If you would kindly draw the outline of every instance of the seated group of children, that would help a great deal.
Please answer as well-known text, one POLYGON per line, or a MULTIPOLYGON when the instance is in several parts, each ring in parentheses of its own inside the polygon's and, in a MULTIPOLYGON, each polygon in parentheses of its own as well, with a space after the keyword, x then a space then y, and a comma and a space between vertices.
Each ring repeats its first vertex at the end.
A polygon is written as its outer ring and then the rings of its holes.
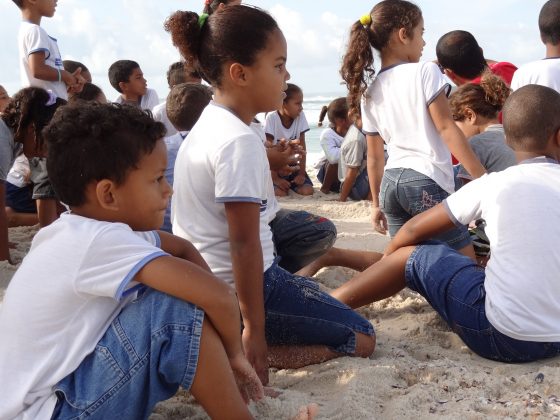
MULTIPOLYGON (((28 157, 41 157, 56 197, 68 207, 62 216, 36 234, 29 252, 8 287, 0 313, 0 382, 13 384, 5 389, 0 404, 0 418, 147 418, 157 402, 170 397, 181 387, 190 391, 212 418, 251 418, 246 402, 263 398, 269 367, 296 368, 342 356, 370 357, 377 342, 372 324, 353 309, 410 288, 421 294, 475 353, 490 359, 508 362, 530 361, 560 355, 559 292, 560 254, 554 242, 560 235, 556 199, 560 199, 560 93, 544 86, 527 85, 506 98, 489 78, 476 88, 462 87, 451 100, 454 119, 466 133, 495 137, 498 110, 503 105, 503 132, 518 164, 469 182, 445 200, 405 222, 382 254, 367 257, 373 264, 328 294, 312 279, 293 274, 332 246, 336 233, 330 221, 307 213, 280 210, 274 194, 313 189, 305 172, 304 118, 296 131, 277 137, 265 126, 265 136, 252 124, 257 113, 273 111, 266 126, 293 126, 301 115, 302 89, 287 84, 287 42, 273 17, 257 8, 234 5, 210 16, 177 11, 164 24, 182 55, 194 61, 215 92, 198 84, 178 83, 172 87, 163 111, 176 133, 166 137, 166 126, 141 109, 151 104, 141 70, 135 62, 117 62, 110 70, 111 83, 123 96, 118 104, 63 100, 39 87, 26 88, 14 95, 1 119, 2 146, 12 162, 21 151, 28 157), (493 254, 485 271, 472 259, 431 238, 480 218, 485 218, 493 254), (296 170, 285 169, 294 153, 301 153, 296 170), (474 95, 483 95, 488 108, 467 101, 474 95), (287 157, 276 167, 274 154, 287 157)), ((340 165, 346 169, 341 188, 347 196, 362 196, 364 140, 358 124, 350 124, 346 100, 335 100, 328 114, 333 128, 324 135, 326 156, 323 181, 334 184, 335 144, 340 144, 339 158, 354 156, 340 165)), ((305 406, 304 418, 314 410, 305 406)))

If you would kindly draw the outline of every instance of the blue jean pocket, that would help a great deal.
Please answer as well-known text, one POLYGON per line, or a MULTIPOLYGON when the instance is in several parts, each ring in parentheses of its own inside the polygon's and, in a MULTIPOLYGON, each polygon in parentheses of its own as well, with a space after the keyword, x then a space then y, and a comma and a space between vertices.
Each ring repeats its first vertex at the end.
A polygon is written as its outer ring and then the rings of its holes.
POLYGON ((94 406, 96 402, 101 403, 105 396, 111 391, 116 392, 119 388, 113 384, 119 383, 125 377, 125 373, 121 368, 108 348, 100 345, 97 345, 93 353, 87 356, 81 364, 82 368, 90 369, 95 373, 96 381, 88 381, 88 383, 83 383, 74 375, 70 375, 57 384, 55 390, 62 393, 67 403, 73 407, 81 410, 85 410, 94 406), (107 389, 108 384, 112 385, 113 389, 107 389))

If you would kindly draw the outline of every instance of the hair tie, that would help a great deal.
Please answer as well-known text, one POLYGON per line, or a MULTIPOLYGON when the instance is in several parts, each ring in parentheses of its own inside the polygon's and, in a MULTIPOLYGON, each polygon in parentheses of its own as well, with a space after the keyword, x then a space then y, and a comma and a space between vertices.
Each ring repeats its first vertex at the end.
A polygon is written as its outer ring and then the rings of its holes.
POLYGON ((49 98, 45 104, 47 107, 51 106, 55 104, 57 100, 57 96, 50 90, 47 90, 47 92, 49 96, 49 98))
POLYGON ((372 21, 371 16, 369 13, 367 14, 365 14, 360 17, 359 22, 365 27, 370 25, 372 21))
POLYGON ((206 13, 202 13, 199 17, 198 19, 198 23, 201 30, 202 29, 206 22, 209 16, 210 15, 206 13))

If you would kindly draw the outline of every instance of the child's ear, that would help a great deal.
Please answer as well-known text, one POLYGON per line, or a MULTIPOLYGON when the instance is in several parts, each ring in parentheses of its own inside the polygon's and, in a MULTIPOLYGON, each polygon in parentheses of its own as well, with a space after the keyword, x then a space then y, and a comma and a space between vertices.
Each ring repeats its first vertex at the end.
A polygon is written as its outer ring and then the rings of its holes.
POLYGON ((403 27, 398 30, 398 38, 402 43, 406 44, 409 42, 410 38, 407 33, 406 29, 403 27))
POLYGON ((115 194, 115 185, 113 181, 106 179, 97 182, 95 186, 95 192, 97 200, 99 204, 103 209, 110 210, 118 210, 118 202, 117 198, 115 194))
POLYGON ((232 63, 229 68, 229 75, 234 84, 241 86, 245 86, 247 84, 248 74, 247 75, 248 69, 239 63, 232 63))
POLYGON ((118 85, 122 93, 125 93, 125 89, 127 88, 127 82, 119 82, 118 85))
POLYGON ((472 108, 466 107, 464 111, 464 114, 469 123, 473 125, 476 125, 477 121, 477 117, 476 113, 471 109, 472 108))

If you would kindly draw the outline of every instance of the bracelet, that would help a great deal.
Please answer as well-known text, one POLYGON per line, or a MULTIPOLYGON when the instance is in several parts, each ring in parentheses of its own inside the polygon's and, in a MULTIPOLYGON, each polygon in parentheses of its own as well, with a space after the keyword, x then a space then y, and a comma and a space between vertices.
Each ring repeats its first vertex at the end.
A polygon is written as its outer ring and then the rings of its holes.
POLYGON ((61 82, 62 80, 61 72, 60 68, 57 68, 58 74, 58 82, 61 82))

